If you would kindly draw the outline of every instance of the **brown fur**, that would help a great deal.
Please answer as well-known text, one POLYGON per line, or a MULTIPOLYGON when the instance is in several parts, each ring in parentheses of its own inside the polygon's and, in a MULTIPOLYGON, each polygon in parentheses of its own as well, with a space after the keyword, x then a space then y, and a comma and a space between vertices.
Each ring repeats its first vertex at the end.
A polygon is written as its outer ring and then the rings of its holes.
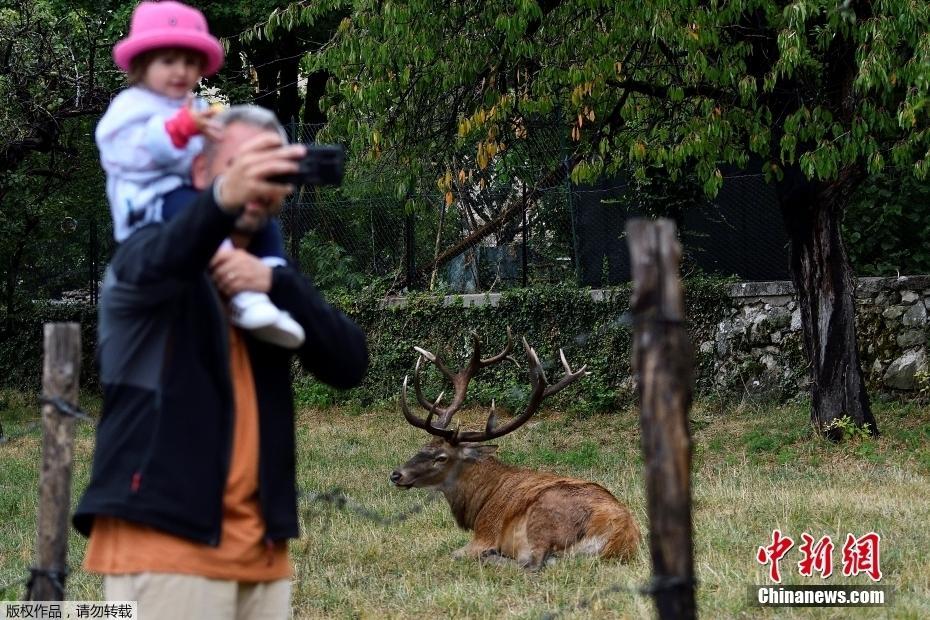
POLYGON ((458 525, 474 532, 473 540, 456 554, 479 558, 505 557, 515 560, 525 567, 539 568, 553 555, 563 553, 580 553, 627 561, 635 555, 639 542, 639 530, 629 510, 604 488, 596 483, 508 466, 494 457, 495 447, 478 444, 452 445, 439 438, 425 446, 390 477, 400 487, 435 487, 444 494, 458 525))

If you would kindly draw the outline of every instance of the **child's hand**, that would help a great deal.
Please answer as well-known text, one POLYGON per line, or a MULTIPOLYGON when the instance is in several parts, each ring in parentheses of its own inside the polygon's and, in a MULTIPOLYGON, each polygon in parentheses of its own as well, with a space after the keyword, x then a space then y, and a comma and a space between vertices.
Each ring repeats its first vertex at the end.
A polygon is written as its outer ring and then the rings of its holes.
POLYGON ((216 106, 211 106, 203 110, 196 110, 193 106, 193 100, 188 100, 189 113, 199 133, 209 140, 215 142, 222 139, 223 132, 222 127, 212 118, 222 109, 216 106))
POLYGON ((208 109, 201 111, 196 111, 192 109, 190 112, 192 118, 200 134, 210 141, 216 142, 222 139, 223 131, 219 123, 212 118, 216 113, 213 109, 208 109))

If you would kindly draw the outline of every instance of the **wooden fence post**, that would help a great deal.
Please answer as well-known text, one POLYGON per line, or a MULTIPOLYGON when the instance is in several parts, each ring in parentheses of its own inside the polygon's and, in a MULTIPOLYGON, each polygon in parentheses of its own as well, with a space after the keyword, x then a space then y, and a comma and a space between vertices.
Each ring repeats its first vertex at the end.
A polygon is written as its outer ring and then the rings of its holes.
POLYGON ((644 455, 653 579, 651 589, 660 619, 687 619, 696 617, 694 584, 690 484, 691 443, 687 419, 692 397, 693 373, 692 350, 684 324, 684 305, 679 273, 681 253, 674 222, 663 219, 656 221, 633 219, 626 226, 634 285, 631 307, 634 323, 633 367, 638 379, 642 447, 644 455))
MULTIPOLYGON (((71 475, 75 418, 59 412, 54 405, 45 403, 42 408, 43 444, 43 457, 40 475, 40 496, 37 527, 36 568, 32 576, 29 596, 30 600, 65 600, 64 581, 67 570, 67 556, 71 491, 71 475)), ((58 399, 77 406, 80 365, 80 329, 78 323, 50 323, 44 325, 43 395, 45 399, 58 399)))

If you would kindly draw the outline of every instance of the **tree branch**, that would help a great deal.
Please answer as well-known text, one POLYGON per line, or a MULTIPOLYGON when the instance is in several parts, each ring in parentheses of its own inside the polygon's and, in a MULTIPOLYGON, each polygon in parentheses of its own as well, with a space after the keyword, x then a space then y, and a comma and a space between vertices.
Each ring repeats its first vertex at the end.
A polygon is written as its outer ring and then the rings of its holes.
MULTIPOLYGON (((456 256, 467 250, 498 229, 519 211, 523 204, 523 200, 515 200, 495 217, 479 227, 459 242, 441 253, 429 264, 417 267, 415 274, 417 280, 431 271, 438 268, 456 256)), ((540 178, 526 197, 527 202, 535 200, 542 191, 556 185, 566 178, 582 159, 580 155, 575 153, 540 178)), ((404 280, 400 286, 409 286, 411 283, 404 280)))
MULTIPOLYGON (((620 81, 611 79, 606 82, 610 86, 635 92, 658 99, 667 99, 670 95, 671 88, 654 83, 637 80, 624 80, 620 81)), ((682 86, 681 89, 686 97, 702 97, 718 99, 725 99, 731 94, 714 86, 704 84, 699 84, 691 86, 682 86)))

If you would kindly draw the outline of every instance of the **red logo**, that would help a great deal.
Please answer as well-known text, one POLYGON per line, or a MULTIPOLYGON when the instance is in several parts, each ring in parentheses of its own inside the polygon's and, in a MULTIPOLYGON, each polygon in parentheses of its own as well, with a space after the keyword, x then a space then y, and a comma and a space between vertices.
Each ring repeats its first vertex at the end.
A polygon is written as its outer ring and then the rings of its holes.
MULTIPOLYGON (((847 577, 865 573, 876 583, 882 579, 880 564, 880 535, 874 532, 870 532, 858 538, 849 532, 842 548, 842 574, 847 577)), ((802 542, 798 548, 802 558, 797 564, 800 576, 811 577, 817 572, 823 580, 829 577, 833 574, 833 556, 834 544, 828 534, 815 541, 814 537, 805 532, 801 534, 802 542)), ((792 538, 784 535, 776 528, 772 533, 771 545, 758 547, 756 559, 762 565, 769 565, 770 579, 777 584, 781 582, 780 562, 794 545, 792 538)))
POLYGON ((879 581, 882 577, 880 566, 880 535, 874 532, 870 532, 856 539, 853 534, 848 534, 842 551, 843 555, 843 565, 842 572, 844 576, 854 576, 864 571, 873 581, 879 581))
POLYGON ((770 563, 770 577, 775 583, 780 583, 781 579, 778 563, 784 556, 794 545, 794 541, 789 537, 782 537, 780 530, 775 529, 772 535, 772 544, 766 547, 758 547, 757 559, 760 564, 765 565, 770 563))
POLYGON ((833 573, 832 556, 834 546, 830 537, 826 535, 814 544, 814 538, 807 533, 802 533, 803 543, 799 548, 802 555, 802 560, 798 562, 799 572, 802 576, 811 577, 816 570, 824 580, 833 573))

